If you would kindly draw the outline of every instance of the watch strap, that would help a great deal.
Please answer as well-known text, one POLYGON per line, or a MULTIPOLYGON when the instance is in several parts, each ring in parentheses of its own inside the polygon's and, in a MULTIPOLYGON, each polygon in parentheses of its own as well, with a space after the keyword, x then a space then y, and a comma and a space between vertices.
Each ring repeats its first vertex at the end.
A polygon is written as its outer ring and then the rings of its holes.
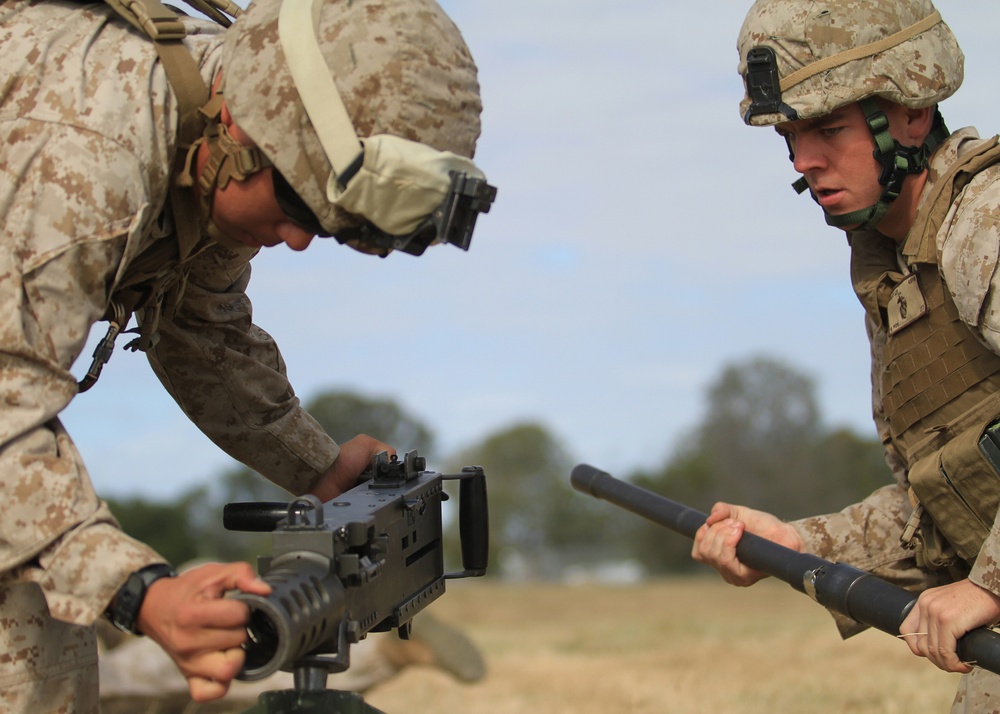
POLYGON ((134 635, 141 634, 136 631, 136 621, 147 591, 151 584, 164 577, 175 577, 177 573, 170 565, 160 563, 148 566, 132 573, 119 590, 106 612, 107 617, 117 628, 134 635))

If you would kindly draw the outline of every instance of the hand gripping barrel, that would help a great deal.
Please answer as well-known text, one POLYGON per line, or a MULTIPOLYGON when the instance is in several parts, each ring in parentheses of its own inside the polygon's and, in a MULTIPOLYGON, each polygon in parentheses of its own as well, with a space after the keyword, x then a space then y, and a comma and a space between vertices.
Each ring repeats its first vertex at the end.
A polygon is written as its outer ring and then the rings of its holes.
MULTIPOLYGON (((746 565, 782 580, 828 609, 895 636, 899 634, 899 628, 916 601, 917 595, 847 564, 831 562, 810 554, 795 551, 750 533, 744 533, 736 549, 737 557, 746 565)), ((614 477, 592 466, 581 464, 572 469, 571 482, 575 489, 628 510, 668 529, 692 539, 707 518, 706 514, 614 477)), ((958 640, 957 653, 960 660, 1000 674, 1000 634, 984 626, 970 631, 958 640)))

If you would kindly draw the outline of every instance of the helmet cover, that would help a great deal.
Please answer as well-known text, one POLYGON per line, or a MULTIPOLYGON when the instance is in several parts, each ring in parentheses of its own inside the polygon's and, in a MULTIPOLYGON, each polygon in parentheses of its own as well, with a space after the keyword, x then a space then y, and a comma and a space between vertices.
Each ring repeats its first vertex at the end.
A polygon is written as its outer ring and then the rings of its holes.
POLYGON ((746 17, 738 39, 739 68, 746 90, 740 106, 741 115, 749 125, 762 126, 821 116, 870 96, 879 96, 912 109, 932 106, 952 95, 963 82, 964 57, 950 28, 939 18, 930 0, 757 0, 746 17), (757 48, 768 48, 773 54, 778 76, 782 81, 780 97, 783 111, 755 111, 748 80, 748 53, 757 48), (787 87, 789 77, 800 70, 805 78, 787 87), (830 66, 814 65, 824 59, 830 66))
MULTIPOLYGON (((319 16, 318 44, 359 137, 386 133, 471 158, 479 135, 481 106, 476 66, 460 33, 435 0, 325 0, 319 16)), ((250 136, 331 234, 359 221, 327 199, 327 181, 333 169, 299 97, 282 50, 278 32, 279 0, 255 0, 227 32, 222 62, 223 95, 236 124, 250 136)))

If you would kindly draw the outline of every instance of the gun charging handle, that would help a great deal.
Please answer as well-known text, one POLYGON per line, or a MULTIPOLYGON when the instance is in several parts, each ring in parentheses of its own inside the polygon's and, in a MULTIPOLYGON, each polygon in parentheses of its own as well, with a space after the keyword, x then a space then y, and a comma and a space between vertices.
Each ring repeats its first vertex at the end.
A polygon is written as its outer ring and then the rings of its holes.
POLYGON ((442 476, 446 480, 459 480, 459 531, 460 535, 463 572, 445 574, 450 579, 484 576, 488 566, 489 542, 489 526, 488 501, 485 474, 482 468, 477 466, 463 467, 461 474, 442 476))
POLYGON ((236 502, 225 504, 223 511, 223 525, 226 530, 248 532, 272 532, 288 514, 289 502, 236 502))

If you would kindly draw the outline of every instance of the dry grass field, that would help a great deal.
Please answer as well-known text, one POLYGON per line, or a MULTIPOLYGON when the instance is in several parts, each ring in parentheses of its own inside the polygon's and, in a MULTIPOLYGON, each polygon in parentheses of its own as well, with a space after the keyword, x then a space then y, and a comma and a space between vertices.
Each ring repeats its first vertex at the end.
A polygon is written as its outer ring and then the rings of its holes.
POLYGON ((463 624, 487 655, 490 671, 484 682, 462 686, 433 671, 412 669, 367 695, 366 701, 390 714, 441 712, 471 714, 678 714, 738 711, 742 714, 827 713, 913 714, 948 712, 958 676, 945 673, 912 656, 902 643, 880 632, 871 631, 842 642, 827 612, 783 583, 767 581, 747 590, 734 589, 714 579, 668 580, 630 587, 534 585, 508 585, 468 581, 455 582, 434 609, 442 619, 463 624))
MULTIPOLYGON (((738 711, 742 714, 829 713, 902 714, 947 713, 958 676, 943 673, 911 655, 901 642, 880 632, 867 632, 844 643, 824 610, 782 583, 768 581, 742 591, 712 579, 694 578, 660 581, 634 586, 511 584, 469 580, 454 582, 433 608, 439 619, 464 626, 486 656, 490 672, 483 681, 466 686, 433 669, 412 667, 366 695, 366 702, 389 714, 680 714, 738 711)), ((163 707, 150 707, 145 712, 167 712, 163 707)), ((186 712, 210 711, 188 706, 186 712)))

